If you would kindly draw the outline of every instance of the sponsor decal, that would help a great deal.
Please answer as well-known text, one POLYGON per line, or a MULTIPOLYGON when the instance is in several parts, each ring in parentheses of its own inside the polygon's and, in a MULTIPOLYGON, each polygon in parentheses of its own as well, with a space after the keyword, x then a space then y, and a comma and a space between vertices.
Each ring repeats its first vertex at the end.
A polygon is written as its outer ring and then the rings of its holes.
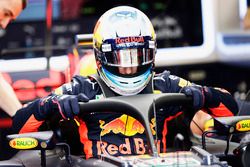
MULTIPOLYGON (((178 84, 180 87, 191 86, 191 83, 189 81, 186 80, 181 78, 180 79, 178 84)), ((176 80, 172 78, 170 79, 176 80)), ((176 78, 176 79, 178 79, 176 78)))
POLYGON ((105 52, 111 52, 112 50, 111 44, 103 44, 102 47, 102 51, 105 52))
POLYGON ((138 47, 143 46, 145 41, 143 37, 124 37, 122 38, 116 38, 115 40, 116 48, 123 48, 138 47))
MULTIPOLYGON (((132 117, 128 116, 125 114, 124 114, 119 117, 107 123, 104 122, 106 121, 101 120, 99 121, 100 125, 100 127, 102 130, 100 136, 103 136, 111 132, 118 134, 118 133, 122 134, 126 136, 133 136, 139 133, 140 134, 142 134, 144 131, 145 130, 142 124, 138 121, 132 117)), ((154 129, 156 125, 154 117, 152 120, 151 118, 150 128, 151 126, 152 134, 154 135, 156 134, 155 129, 154 129)))
POLYGON ((115 41, 116 44, 129 43, 135 42, 136 43, 144 43, 144 39, 141 35, 140 37, 130 37, 116 38, 115 41))
MULTIPOLYGON (((102 130, 100 134, 101 137, 110 134, 108 133, 121 134, 130 137, 139 134, 143 134, 145 130, 143 126, 139 121, 132 117, 125 114, 124 114, 119 117, 109 122, 105 123, 105 121, 99 119, 100 127, 102 130)), ((146 150, 146 148, 144 142, 142 138, 134 137, 133 139, 125 137, 125 141, 119 145, 112 144, 102 141, 97 141, 97 145, 98 155, 105 154, 114 155, 118 154, 129 155, 133 153, 140 154, 145 154, 146 150)), ((157 135, 155 129, 156 123, 154 118, 151 119, 150 127, 153 135, 157 135)), ((157 143, 159 150, 160 148, 160 141, 158 141, 157 143)))
MULTIPOLYGON (((119 144, 121 145, 110 144, 106 142, 102 141, 97 141, 97 154, 100 155, 102 154, 111 155, 121 154, 126 155, 131 155, 132 153, 132 152, 136 154, 141 155, 146 153, 146 148, 144 142, 142 138, 132 138, 132 142, 129 138, 125 138, 125 139, 124 143, 119 144), (133 142, 133 144, 130 143, 133 142)), ((157 143, 158 152, 160 152, 160 140, 158 140, 157 143)))
POLYGON ((236 123, 236 130, 239 131, 250 131, 250 120, 242 120, 236 123))
POLYGON ((35 139, 33 138, 14 138, 16 139, 12 139, 9 143, 10 146, 15 149, 31 149, 37 147, 38 143, 39 142, 35 139))
POLYGON ((156 94, 160 94, 163 93, 159 90, 154 90, 153 93, 156 94))
POLYGON ((96 94, 95 99, 99 100, 97 99, 103 99, 104 97, 102 94, 101 95, 97 95, 96 94))

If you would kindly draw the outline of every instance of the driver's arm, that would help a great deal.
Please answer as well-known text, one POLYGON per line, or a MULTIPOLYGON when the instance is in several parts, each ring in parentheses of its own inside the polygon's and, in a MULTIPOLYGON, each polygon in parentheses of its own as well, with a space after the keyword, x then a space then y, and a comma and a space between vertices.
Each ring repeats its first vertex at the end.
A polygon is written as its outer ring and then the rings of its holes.
POLYGON ((181 89, 181 93, 182 92, 188 95, 192 95, 193 97, 193 104, 195 109, 196 107, 196 111, 201 110, 205 112, 214 117, 219 117, 232 116, 237 114, 238 112, 238 106, 235 100, 231 94, 227 91, 225 89, 196 85, 192 84, 191 86, 186 86, 181 89))
POLYGON ((17 111, 13 119, 13 124, 12 128, 14 133, 25 133, 38 131, 39 127, 43 124, 43 122, 52 118, 57 120, 52 121, 58 122, 62 119, 70 119, 77 115, 79 111, 78 101, 83 101, 85 102, 89 100, 84 94, 80 93, 84 91, 81 89, 85 86, 79 80, 74 78, 70 83, 65 84, 58 88, 48 96, 43 98, 37 99, 30 103, 26 106, 17 111))
POLYGON ((217 88, 202 86, 191 84, 191 85, 181 88, 181 91, 186 92, 184 91, 189 91, 190 92, 185 94, 191 94, 193 97, 194 102, 193 103, 195 109, 196 107, 196 112, 191 122, 190 123, 190 127, 193 134, 201 135, 205 130, 205 123, 213 117, 224 117, 236 115, 238 112, 238 106, 235 100, 231 94, 225 90, 220 88, 217 88))
MULTIPOLYGON (((190 125, 192 131, 196 134, 201 134, 204 130, 205 122, 213 117, 219 117, 232 116, 238 114, 238 107, 237 103, 233 97, 229 92, 224 89, 197 85, 179 77, 172 75, 168 72, 164 72, 161 77, 160 75, 161 80, 165 82, 165 84, 159 83, 165 87, 160 89, 164 91, 170 90, 170 92, 182 92, 188 95, 193 96, 194 101, 193 106, 196 112, 190 125)), ((162 86, 158 86, 159 88, 162 86)))
POLYGON ((12 117, 14 116, 16 111, 22 107, 22 105, 18 99, 13 89, 9 84, 4 78, 2 74, 0 72, 0 108, 4 110, 8 115, 12 117))
POLYGON ((215 117, 227 116, 231 116, 237 114, 238 112, 238 107, 236 102, 232 95, 227 91, 223 89, 219 88, 210 87, 197 85, 177 76, 173 75, 171 75, 169 71, 164 71, 164 72, 157 75, 154 79, 155 85, 155 89, 159 90, 164 93, 175 93, 180 92, 184 93, 193 97, 193 107, 196 111, 201 110, 202 110, 215 117))

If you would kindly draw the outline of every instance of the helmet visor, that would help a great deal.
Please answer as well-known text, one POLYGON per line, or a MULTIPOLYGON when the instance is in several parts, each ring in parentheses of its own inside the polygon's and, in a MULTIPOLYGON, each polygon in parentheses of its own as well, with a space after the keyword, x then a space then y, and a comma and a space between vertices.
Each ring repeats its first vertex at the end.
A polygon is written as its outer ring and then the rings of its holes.
POLYGON ((154 59, 155 50, 154 49, 136 48, 126 48, 128 49, 115 50, 115 51, 103 53, 102 58, 102 63, 106 65, 114 66, 119 67, 132 67, 144 65, 152 63, 154 59))

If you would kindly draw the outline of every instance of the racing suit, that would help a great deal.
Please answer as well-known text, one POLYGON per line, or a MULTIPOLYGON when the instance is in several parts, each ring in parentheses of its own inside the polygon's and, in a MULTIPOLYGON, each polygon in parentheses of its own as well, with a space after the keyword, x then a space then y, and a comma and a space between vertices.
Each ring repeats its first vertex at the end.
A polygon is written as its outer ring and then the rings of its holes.
MULTIPOLYGON (((83 151, 87 158, 96 157, 101 154, 109 154, 114 156, 136 154, 142 154, 146 153, 146 136, 144 132, 144 127, 135 119, 125 114, 97 113, 92 113, 83 118, 78 118, 76 115, 75 118, 79 124, 79 128, 80 140, 83 145, 83 151)), ((40 105, 39 98, 28 105, 28 106, 18 111, 15 116, 13 122, 13 127, 14 133, 23 133, 35 131, 38 131, 39 127, 45 122, 44 118, 40 117, 40 105)), ((103 97, 102 91, 97 81, 90 77, 75 76, 70 83, 67 83, 56 89, 50 96, 54 94, 63 94, 76 95, 83 92, 89 99, 99 99, 103 97)), ((167 125, 168 121, 182 114, 181 108, 176 106, 167 106, 156 111, 156 121, 153 117, 150 121, 152 133, 157 136, 157 144, 160 152, 166 152, 167 143, 166 138, 168 130, 167 125)), ((209 101, 211 107, 204 108, 204 110, 213 116, 217 117, 222 116, 231 116, 238 112, 237 104, 229 93, 222 90, 209 87, 212 95, 209 101)), ((169 71, 165 71, 162 73, 156 74, 152 80, 154 92, 173 93, 180 92, 181 88, 188 85, 191 85, 191 83, 177 76, 171 75, 169 71)), ((144 89, 141 94, 149 93, 147 89, 144 89)))

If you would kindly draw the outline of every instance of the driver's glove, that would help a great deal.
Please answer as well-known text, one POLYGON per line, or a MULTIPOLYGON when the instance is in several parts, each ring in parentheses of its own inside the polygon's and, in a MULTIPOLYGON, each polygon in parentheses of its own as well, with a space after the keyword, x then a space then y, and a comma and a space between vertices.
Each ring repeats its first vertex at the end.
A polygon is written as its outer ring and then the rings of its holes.
POLYGON ((196 85, 191 85, 193 86, 186 86, 182 88, 180 92, 183 93, 188 96, 192 96, 193 100, 193 108, 196 112, 197 111, 203 108, 203 107, 207 107, 207 101, 205 100, 210 99, 211 93, 209 89, 209 88, 196 85))
POLYGON ((75 95, 52 95, 48 97, 41 99, 39 105, 39 114, 40 118, 45 119, 54 114, 55 114, 59 113, 63 119, 70 119, 79 114, 80 110, 80 108, 78 102, 88 102, 89 100, 89 98, 85 95, 82 92, 81 94, 75 95))

